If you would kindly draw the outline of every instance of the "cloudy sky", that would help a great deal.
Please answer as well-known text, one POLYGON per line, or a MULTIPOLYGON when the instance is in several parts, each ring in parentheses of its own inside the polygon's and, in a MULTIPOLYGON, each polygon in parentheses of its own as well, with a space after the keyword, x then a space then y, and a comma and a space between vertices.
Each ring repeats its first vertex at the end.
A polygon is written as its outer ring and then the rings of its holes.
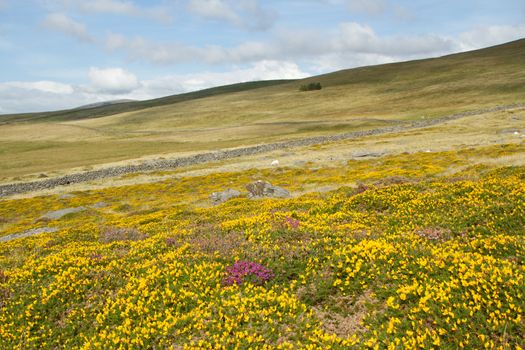
POLYGON ((285 78, 299 78, 351 67, 437 56, 489 46, 525 37, 525 0, 198 0, 0 0, 0 113, 14 113, 69 108, 100 101, 120 99, 146 99, 242 81, 285 78))

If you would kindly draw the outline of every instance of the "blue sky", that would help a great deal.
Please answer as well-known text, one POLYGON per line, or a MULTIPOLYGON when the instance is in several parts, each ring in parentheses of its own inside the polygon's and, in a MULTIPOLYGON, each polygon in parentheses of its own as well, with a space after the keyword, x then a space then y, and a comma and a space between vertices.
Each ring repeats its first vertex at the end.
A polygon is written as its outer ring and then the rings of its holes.
POLYGON ((69 108, 100 101, 119 99, 145 99, 242 81, 285 78, 298 78, 352 67, 436 56, 489 46, 525 37, 525 1, 521 0, 442 0, 400 1, 382 0, 129 0, 0 0, 0 113, 14 113, 69 108))

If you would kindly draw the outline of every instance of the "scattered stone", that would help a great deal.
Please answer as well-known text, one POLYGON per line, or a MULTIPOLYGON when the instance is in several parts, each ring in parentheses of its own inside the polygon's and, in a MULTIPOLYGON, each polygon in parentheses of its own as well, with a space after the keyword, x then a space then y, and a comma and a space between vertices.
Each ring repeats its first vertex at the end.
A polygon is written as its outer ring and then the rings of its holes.
POLYGON ((274 160, 271 162, 271 166, 279 166, 280 163, 279 160, 274 160))
POLYGON ((90 206, 92 208, 97 209, 106 207, 109 205, 105 202, 101 201, 102 202, 98 202, 90 206))
POLYGON ((307 165, 307 161, 302 160, 298 160, 293 163, 294 166, 299 167, 305 167, 307 165))
POLYGON ((67 193, 63 194, 62 194, 58 197, 61 199, 69 199, 75 197, 74 195, 67 193))
POLYGON ((86 208, 84 207, 78 207, 74 208, 68 208, 49 212, 42 216, 43 219, 56 220, 57 220, 68 214, 80 212, 86 210, 86 208))
POLYGON ((286 198, 290 197, 290 192, 285 189, 281 188, 282 187, 274 186, 267 182, 259 180, 253 183, 248 184, 245 188, 249 191, 248 198, 260 198, 265 197, 282 198, 286 198))
POLYGON ((106 228, 101 229, 100 236, 100 240, 104 243, 109 243, 119 241, 141 241, 149 237, 135 228, 108 227, 104 227, 106 228))
POLYGON ((0 242, 5 242, 10 241, 16 239, 23 238, 43 233, 50 233, 58 231, 58 229, 56 228, 52 228, 45 227, 41 228, 37 228, 28 230, 21 233, 17 233, 4 236, 0 237, 0 242))
POLYGON ((373 152, 363 151, 360 151, 352 153, 352 157, 355 158, 377 157, 380 157, 385 154, 381 152, 373 152))
POLYGON ((517 135, 519 134, 519 130, 514 128, 509 128, 511 129, 504 129, 499 131, 498 133, 501 134, 512 134, 517 135))
POLYGON ((241 196, 241 192, 231 189, 227 189, 227 190, 220 192, 216 192, 212 193, 209 197, 213 205, 217 205, 227 201, 230 199, 235 198, 241 196))

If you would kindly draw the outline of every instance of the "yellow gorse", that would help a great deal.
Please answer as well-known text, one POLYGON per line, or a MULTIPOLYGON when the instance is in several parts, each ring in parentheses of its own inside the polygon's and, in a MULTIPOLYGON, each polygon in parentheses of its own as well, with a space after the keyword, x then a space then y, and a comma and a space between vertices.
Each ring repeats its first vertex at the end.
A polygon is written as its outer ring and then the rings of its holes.
MULTIPOLYGON (((234 349, 459 348, 516 349, 525 348, 525 258, 525 168, 494 168, 475 166, 451 176, 437 176, 449 162, 462 163, 471 151, 396 156, 324 169, 291 169, 219 174, 77 193, 71 198, 52 196, 0 201, 2 236, 41 227, 55 227, 58 231, 0 243, 0 349, 66 348, 71 349, 234 349), (308 182, 335 185, 331 193, 311 193, 285 200, 268 199, 253 201, 242 197, 212 208, 205 204, 208 193, 225 187, 240 188, 257 175, 298 192, 308 182), (251 283, 224 285, 225 268, 240 260, 257 262, 271 269, 276 277, 261 286, 251 283), (67 207, 81 207, 86 210, 55 220, 41 219, 46 212, 67 207), (359 179, 369 187, 361 192, 346 185, 359 179)), ((514 145, 494 152, 518 152, 524 145, 514 145)))

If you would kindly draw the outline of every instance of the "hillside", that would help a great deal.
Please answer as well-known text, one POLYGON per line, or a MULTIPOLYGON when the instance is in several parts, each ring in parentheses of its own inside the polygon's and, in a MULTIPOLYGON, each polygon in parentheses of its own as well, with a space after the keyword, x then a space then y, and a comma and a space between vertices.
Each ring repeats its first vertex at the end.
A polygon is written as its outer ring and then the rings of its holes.
POLYGON ((135 100, 123 99, 119 100, 114 100, 99 102, 89 104, 80 106, 75 108, 76 109, 90 109, 99 107, 110 106, 116 104, 120 104, 124 103, 135 102, 135 100))
POLYGON ((38 113, 27 113, 7 115, 0 115, 0 124, 5 123, 14 123, 40 121, 61 121, 97 118, 115 114, 139 110, 152 107, 175 104, 181 102, 224 94, 242 91, 247 91, 253 89, 282 84, 291 80, 271 80, 267 81, 248 82, 216 87, 193 92, 186 93, 143 101, 132 101, 124 100, 116 105, 113 103, 104 103, 101 105, 95 104, 73 109, 38 113))
POLYGON ((0 349, 336 349, 525 349, 525 40, 496 47, 434 59, 346 70, 301 81, 239 85, 165 99, 172 102, 135 110, 132 103, 80 111, 31 115, 0 126, 0 175, 6 183, 15 179, 29 186, 23 191, 0 192, 0 349), (293 139, 294 147, 270 147, 263 152, 240 153, 238 148, 226 152, 195 156, 200 151, 270 142, 293 139), (90 177, 77 182, 79 176, 97 173, 96 164, 123 159, 111 177, 90 177), (75 166, 83 166, 81 174, 73 174, 60 186, 31 187, 27 179, 48 185, 75 166), (147 168, 148 164, 174 161, 165 154, 198 158, 174 167, 147 168), (299 84, 319 80, 325 88, 314 92, 298 92, 299 84), (133 165, 130 159, 149 154, 152 162, 133 165), (357 130, 352 137, 319 137, 357 130), (123 107, 130 110, 111 115, 113 108, 123 107))
POLYGON ((436 117, 460 111, 523 102, 525 98, 525 40, 519 40, 505 45, 438 58, 346 70, 294 82, 249 83, 149 101, 126 103, 87 110, 0 117, 7 122, 18 122, 0 126, 0 160, 5 167, 0 174, 7 182, 14 177, 45 172, 47 177, 74 167, 84 167, 147 156, 185 153, 248 145, 322 134, 331 134, 390 125, 409 120, 436 117), (320 81, 324 88, 320 91, 299 93, 298 86, 308 81, 320 81))

